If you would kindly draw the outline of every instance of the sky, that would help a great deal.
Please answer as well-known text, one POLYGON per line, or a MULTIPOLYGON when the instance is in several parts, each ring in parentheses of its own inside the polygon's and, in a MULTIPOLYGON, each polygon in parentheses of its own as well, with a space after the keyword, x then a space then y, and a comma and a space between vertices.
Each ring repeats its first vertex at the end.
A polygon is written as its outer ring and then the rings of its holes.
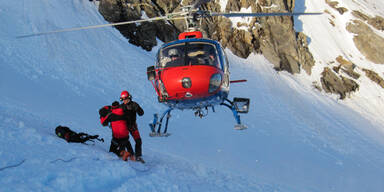
MULTIPOLYGON (((154 113, 160 113, 167 108, 159 104, 152 86, 146 76, 146 68, 154 64, 156 51, 148 52, 129 44, 114 28, 108 28, 64 33, 20 39, 15 36, 66 28, 106 23, 93 4, 85 0, 51 1, 12 1, 0 0, 0 19, 4 27, 0 28, 0 167, 0 191, 243 191, 383 191, 384 162, 383 127, 373 116, 365 115, 356 107, 353 111, 348 103, 337 100, 333 96, 318 92, 303 82, 311 77, 300 75, 293 76, 285 72, 276 72, 271 64, 261 55, 252 55, 246 59, 239 59, 226 49, 230 62, 231 79, 248 79, 247 83, 232 84, 229 97, 247 97, 251 99, 250 112, 240 118, 248 128, 242 131, 234 130, 235 121, 227 108, 219 106, 205 118, 195 118, 192 111, 173 111, 169 126, 170 138, 151 138, 148 124, 152 119, 154 113), (100 126, 97 109, 118 99, 121 91, 127 89, 146 112, 143 117, 138 117, 138 123, 143 142, 143 157, 147 163, 125 162, 108 152, 111 136, 110 128, 100 126), (91 145, 68 143, 54 135, 54 128, 59 125, 69 126, 74 131, 100 135, 105 139, 104 143, 97 142, 91 145)), ((311 36, 316 59, 327 60, 314 46, 320 41, 311 36)), ((303 18, 303 31, 312 35, 306 23, 303 18)), ((305 3, 308 9, 323 5, 305 3)))

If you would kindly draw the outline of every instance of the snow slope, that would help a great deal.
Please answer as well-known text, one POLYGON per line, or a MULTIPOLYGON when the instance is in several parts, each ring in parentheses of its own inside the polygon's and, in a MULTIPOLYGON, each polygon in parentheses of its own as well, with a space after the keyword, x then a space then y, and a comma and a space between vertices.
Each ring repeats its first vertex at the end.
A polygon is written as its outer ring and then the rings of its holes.
MULTIPOLYGON (((375 71, 382 77, 384 73, 384 64, 375 64, 366 59, 364 55, 357 49, 353 41, 354 35, 346 30, 346 25, 356 19, 352 14, 352 11, 357 10, 366 14, 372 17, 377 16, 384 16, 384 2, 372 0, 359 1, 351 0, 334 0, 339 3, 338 7, 346 7, 348 11, 341 15, 339 12, 328 5, 325 0, 320 1, 310 0, 300 0, 295 2, 296 7, 296 11, 320 12, 324 12, 323 15, 315 17, 304 17, 302 16, 295 20, 296 29, 303 32, 309 36, 309 48, 315 59, 316 63, 311 76, 303 74, 300 78, 302 85, 307 85, 307 89, 311 88, 313 81, 320 85, 320 78, 323 71, 324 67, 331 67, 339 65, 335 58, 341 56, 357 66, 355 71, 362 76, 356 81, 360 86, 358 92, 351 94, 349 98, 338 102, 347 106, 352 110, 357 111, 374 123, 383 125, 384 121, 382 115, 384 112, 384 89, 366 77, 362 69, 369 69, 375 71), (333 20, 334 26, 329 22, 333 20)), ((371 27, 376 33, 384 38, 384 33, 371 27)), ((380 132, 384 133, 384 129, 379 129, 380 132)), ((336 99, 338 95, 333 95, 332 97, 336 99)))
POLYGON ((262 56, 254 55, 246 60, 236 58, 229 52, 231 64, 232 79, 248 79, 248 83, 232 85, 230 96, 251 97, 251 108, 249 114, 242 116, 242 121, 250 127, 242 132, 233 130, 234 120, 230 111, 222 107, 217 107, 216 112, 203 119, 195 118, 191 111, 175 111, 170 122, 171 138, 150 138, 148 125, 154 113, 166 109, 158 103, 152 87, 145 75, 146 67, 154 63, 154 52, 149 53, 131 45, 113 28, 64 33, 16 40, 15 36, 70 27, 105 23, 93 5, 86 0, 14 1, 0 0, 0 19, 4 27, 0 28, 0 166, 0 191, 378 191, 383 191, 384 161, 384 148, 379 130, 383 128, 380 124, 375 124, 341 104, 306 87, 289 74, 275 72, 270 65, 262 56), (112 154, 107 153, 111 136, 110 129, 99 126, 98 109, 117 100, 122 89, 128 89, 145 111, 145 116, 137 118, 143 140, 143 151, 147 164, 143 165, 119 160, 112 154), (55 136, 54 129, 58 124, 70 126, 73 130, 102 136, 107 142, 93 145, 69 144, 55 136))

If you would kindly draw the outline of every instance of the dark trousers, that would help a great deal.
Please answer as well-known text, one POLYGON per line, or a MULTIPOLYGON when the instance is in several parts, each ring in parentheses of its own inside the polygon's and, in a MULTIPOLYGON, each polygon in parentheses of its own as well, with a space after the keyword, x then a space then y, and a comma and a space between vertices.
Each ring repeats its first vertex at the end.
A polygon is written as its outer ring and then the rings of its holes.
POLYGON ((142 142, 141 138, 137 138, 139 139, 135 139, 135 154, 138 158, 138 156, 142 156, 142 142))
POLYGON ((136 122, 134 125, 130 126, 130 130, 129 128, 130 133, 135 141, 135 153, 136 157, 141 156, 142 156, 142 140, 140 136, 140 134, 137 127, 137 126, 136 122))
POLYGON ((109 152, 112 152, 119 156, 120 156, 120 152, 124 150, 127 150, 130 154, 134 154, 134 152, 131 144, 129 140, 129 137, 125 138, 112 138, 109 152))

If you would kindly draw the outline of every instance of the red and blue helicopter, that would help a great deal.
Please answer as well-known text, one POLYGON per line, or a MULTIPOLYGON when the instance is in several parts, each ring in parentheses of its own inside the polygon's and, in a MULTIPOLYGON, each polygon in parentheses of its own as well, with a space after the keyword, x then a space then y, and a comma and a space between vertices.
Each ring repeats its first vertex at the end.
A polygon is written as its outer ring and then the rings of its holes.
POLYGON ((150 136, 169 136, 167 129, 171 111, 175 109, 186 110, 194 110, 196 116, 202 117, 207 115, 209 107, 215 112, 215 106, 220 105, 227 107, 231 110, 236 121, 235 129, 241 130, 247 128, 241 122, 239 113, 248 113, 249 109, 250 99, 235 97, 232 101, 228 99, 231 83, 245 82, 246 80, 230 81, 229 63, 224 50, 218 41, 205 38, 199 28, 202 18, 222 16, 227 17, 257 17, 280 16, 318 15, 323 13, 299 13, 291 12, 269 13, 219 13, 200 9, 202 4, 210 2, 210 0, 197 0, 191 5, 182 7, 180 12, 169 13, 161 16, 144 19, 114 23, 81 27, 63 29, 26 35, 18 36, 20 38, 72 31, 122 25, 160 20, 170 21, 175 20, 184 20, 186 25, 186 32, 179 33, 179 39, 162 45, 157 54, 156 59, 156 64, 147 68, 147 76, 154 88, 158 97, 159 102, 165 104, 169 108, 160 116, 154 113, 154 118, 152 123, 150 123, 151 131, 150 136), (161 132, 163 120, 166 116, 165 130, 161 132))
POLYGON ((175 109, 186 110, 184 109, 194 110, 196 116, 202 117, 207 114, 210 107, 215 112, 215 106, 221 105, 229 108, 232 112, 236 122, 235 129, 240 130, 248 128, 241 122, 240 113, 249 113, 250 98, 245 98, 235 97, 232 101, 228 99, 231 83, 247 82, 244 80, 230 80, 229 63, 227 57, 223 48, 218 41, 204 38, 202 32, 198 30, 199 26, 199 22, 202 18, 218 16, 233 17, 253 17, 276 16, 313 15, 321 13, 216 13, 200 9, 200 5, 210 0, 198 0, 191 6, 184 6, 181 12, 171 14, 166 17, 169 19, 175 19, 184 18, 188 30, 179 34, 179 39, 162 45, 157 54, 156 64, 147 68, 147 75, 153 86, 157 94, 159 102, 168 106, 168 109, 163 112, 161 116, 154 114, 154 118, 152 123, 150 123, 151 131, 150 136, 167 136, 171 135, 167 131, 171 111, 175 109), (164 131, 161 131, 163 120, 166 116, 166 121, 164 131))
POLYGON ((237 81, 230 81, 229 65, 228 60, 222 47, 218 42, 210 39, 204 39, 200 31, 182 32, 178 40, 162 45, 158 52, 156 65, 147 68, 147 75, 153 86, 158 96, 158 101, 168 106, 168 109, 162 114, 160 118, 155 113, 153 123, 150 124, 152 132, 149 136, 168 136, 167 129, 171 111, 174 109, 190 109, 195 111, 195 115, 201 117, 208 113, 208 107, 215 111, 214 106, 218 105, 222 105, 231 109, 237 122, 236 129, 245 129, 246 127, 241 124, 239 113, 248 113, 250 100, 247 98, 236 98, 232 101, 227 99, 229 94, 230 87, 230 83, 239 82, 245 82, 245 80, 237 81), (161 132, 162 123, 165 116, 166 116, 165 130, 161 132))

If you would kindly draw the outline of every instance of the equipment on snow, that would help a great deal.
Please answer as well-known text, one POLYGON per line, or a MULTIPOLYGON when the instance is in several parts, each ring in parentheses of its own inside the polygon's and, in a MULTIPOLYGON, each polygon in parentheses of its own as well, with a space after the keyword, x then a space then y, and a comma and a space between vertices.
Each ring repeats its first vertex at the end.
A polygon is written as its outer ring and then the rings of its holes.
POLYGON ((90 141, 94 142, 94 138, 95 139, 99 141, 104 142, 104 139, 102 138, 98 139, 99 135, 90 135, 85 133, 79 132, 81 133, 77 133, 73 131, 69 128, 68 127, 59 125, 59 126, 56 127, 55 132, 57 136, 64 139, 68 142, 83 143, 87 142, 85 141, 90 141))

